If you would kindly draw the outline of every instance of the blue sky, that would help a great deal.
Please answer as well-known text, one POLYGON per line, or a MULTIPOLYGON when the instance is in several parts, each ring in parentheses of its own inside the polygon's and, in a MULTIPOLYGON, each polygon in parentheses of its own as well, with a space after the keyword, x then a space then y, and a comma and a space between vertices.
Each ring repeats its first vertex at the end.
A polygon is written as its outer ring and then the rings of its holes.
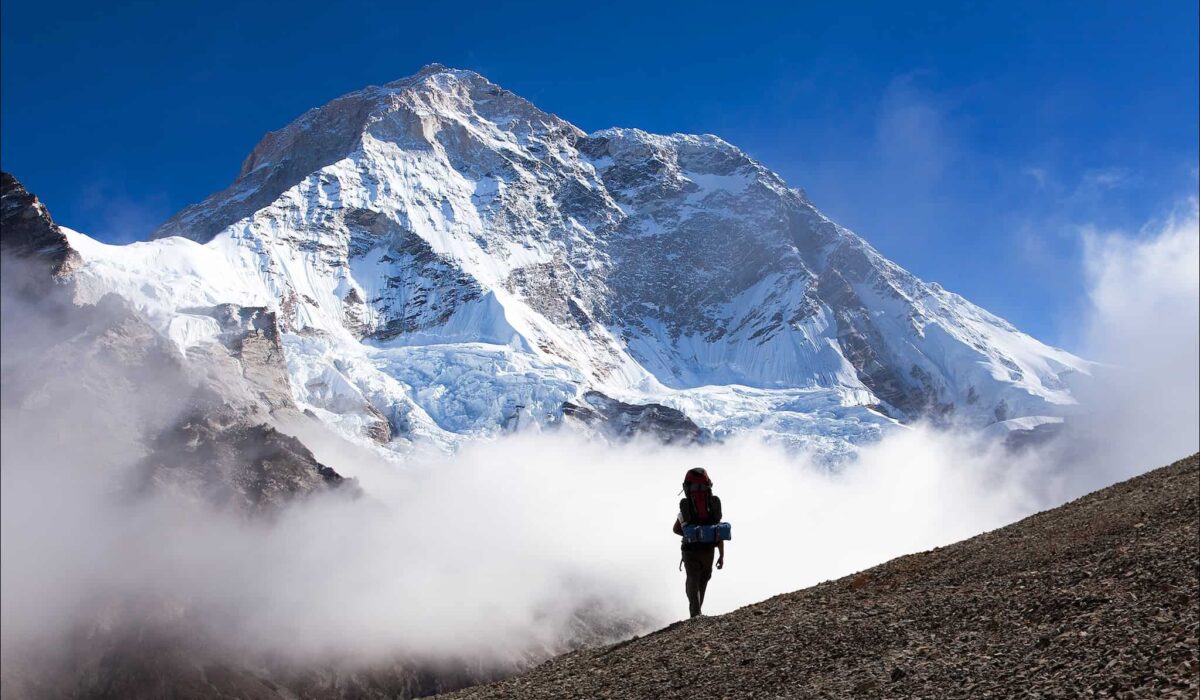
POLYGON ((58 221, 109 241, 135 240, 182 207, 228 185, 257 139, 306 110, 359 87, 408 75, 430 61, 472 69, 589 131, 619 124, 660 132, 706 132, 721 135, 807 191, 817 206, 922 278, 942 283, 1046 341, 1073 347, 1083 290, 1079 226, 1134 230, 1197 191, 1197 2, 860 4, 736 3, 455 3, 61 3, 3 0, 0 72, 0 162, 44 200, 58 221))

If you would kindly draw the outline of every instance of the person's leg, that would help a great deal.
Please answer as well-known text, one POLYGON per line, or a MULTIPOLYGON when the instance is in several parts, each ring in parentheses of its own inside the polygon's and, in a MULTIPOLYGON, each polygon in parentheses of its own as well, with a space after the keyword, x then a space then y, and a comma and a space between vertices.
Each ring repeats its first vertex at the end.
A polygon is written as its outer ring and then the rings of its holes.
POLYGON ((697 589, 699 605, 697 611, 702 607, 705 595, 707 584, 711 578, 714 559, 714 550, 710 549, 706 551, 697 552, 697 575, 697 589))
POLYGON ((685 590, 688 599, 690 617, 695 617, 700 614, 701 602, 700 584, 701 574, 696 557, 697 552, 689 551, 684 551, 682 556, 686 573, 685 590))

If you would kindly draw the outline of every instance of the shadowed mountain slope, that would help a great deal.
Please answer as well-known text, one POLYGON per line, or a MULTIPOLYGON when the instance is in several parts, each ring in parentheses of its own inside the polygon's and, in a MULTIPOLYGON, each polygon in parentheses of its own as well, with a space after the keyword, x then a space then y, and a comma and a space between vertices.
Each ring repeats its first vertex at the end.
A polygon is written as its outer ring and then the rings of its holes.
POLYGON ((1200 687, 1198 552, 1200 461, 1196 455, 997 530, 944 548, 902 557, 860 573, 773 598, 725 615, 678 623, 642 638, 558 657, 522 676, 446 696, 456 698, 689 698, 1062 697, 1195 698, 1200 687))

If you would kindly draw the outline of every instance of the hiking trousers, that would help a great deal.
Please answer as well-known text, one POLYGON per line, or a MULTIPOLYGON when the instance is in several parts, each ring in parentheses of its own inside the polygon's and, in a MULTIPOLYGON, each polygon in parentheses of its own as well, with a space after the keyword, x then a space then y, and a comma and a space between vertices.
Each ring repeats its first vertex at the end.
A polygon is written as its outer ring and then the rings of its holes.
POLYGON ((686 576, 685 589, 689 603, 689 611, 691 618, 700 615, 707 585, 712 575, 715 547, 708 547, 703 549, 693 550, 683 550, 682 557, 686 576))

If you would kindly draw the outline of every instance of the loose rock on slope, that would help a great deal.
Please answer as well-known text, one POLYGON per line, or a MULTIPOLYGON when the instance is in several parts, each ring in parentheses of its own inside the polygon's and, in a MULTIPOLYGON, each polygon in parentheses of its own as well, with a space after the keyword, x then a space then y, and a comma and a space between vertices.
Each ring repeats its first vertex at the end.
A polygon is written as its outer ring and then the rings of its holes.
POLYGON ((922 697, 927 698, 1050 697, 1195 698, 1200 687, 1200 598, 1198 594, 1200 494, 1200 454, 1094 493, 1066 505, 948 547, 903 557, 860 573, 765 601, 725 615, 678 623, 642 638, 557 658, 520 677, 446 696, 450 698, 829 698, 922 697))

